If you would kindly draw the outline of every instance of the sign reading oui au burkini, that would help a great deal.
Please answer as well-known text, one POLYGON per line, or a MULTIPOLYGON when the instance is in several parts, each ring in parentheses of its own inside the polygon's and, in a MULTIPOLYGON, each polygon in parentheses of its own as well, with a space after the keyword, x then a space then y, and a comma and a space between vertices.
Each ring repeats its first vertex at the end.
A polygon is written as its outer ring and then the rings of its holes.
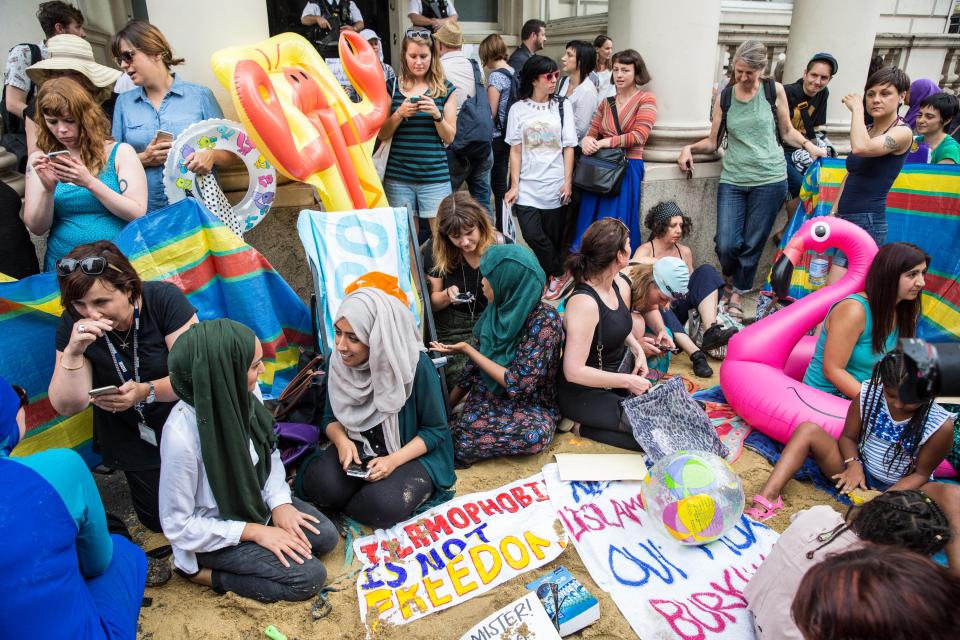
POLYGON ((361 619, 370 627, 375 627, 380 621, 395 625, 404 624, 472 598, 516 576, 550 562, 564 550, 568 541, 548 496, 542 473, 515 481, 492 491, 470 494, 448 502, 386 530, 379 530, 354 542, 355 555, 365 564, 356 582, 361 619))

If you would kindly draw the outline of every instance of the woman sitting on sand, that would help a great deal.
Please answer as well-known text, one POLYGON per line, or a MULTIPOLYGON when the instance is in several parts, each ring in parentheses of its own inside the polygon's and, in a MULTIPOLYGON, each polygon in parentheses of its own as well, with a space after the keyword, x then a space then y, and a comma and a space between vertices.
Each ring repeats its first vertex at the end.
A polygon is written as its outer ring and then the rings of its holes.
MULTIPOLYGON (((860 507, 851 507, 844 518, 828 505, 816 505, 797 514, 744 589, 744 595, 754 619, 758 637, 788 640, 801 640, 802 636, 791 619, 784 617, 783 612, 792 600, 804 575, 827 556, 869 544, 899 546, 930 557, 948 545, 960 542, 951 531, 946 515, 934 501, 918 489, 883 493, 860 507)), ((960 487, 952 487, 959 495, 960 487)))
POLYGON ((862 382, 868 379, 875 364, 895 346, 898 338, 914 337, 921 312, 921 295, 930 258, 921 248, 909 243, 897 242, 882 246, 874 258, 867 275, 863 291, 849 296, 832 306, 826 318, 813 355, 803 380, 804 384, 846 398, 852 398, 860 392, 862 382))
POLYGON ((340 512, 371 527, 386 528, 410 517, 417 509, 447 500, 456 479, 453 468, 453 449, 439 375, 423 346, 414 317, 407 307, 381 290, 367 287, 350 294, 339 307, 335 320, 335 349, 329 359, 326 406, 321 426, 333 445, 316 451, 301 464, 296 483, 297 494, 322 508, 340 512))
MULTIPOLYGON (((442 343, 456 343, 463 342, 476 346, 476 341, 473 336, 474 327, 488 305, 483 293, 479 265, 484 252, 499 241, 485 209, 466 192, 460 191, 444 198, 438 207, 437 220, 438 234, 425 244, 423 251, 423 265, 430 284, 430 301, 437 327, 437 340, 442 343)), ((452 352, 444 369, 448 388, 455 386, 460 379, 468 357, 452 352)))
POLYGON ((618 447, 640 450, 620 405, 623 399, 646 392, 651 383, 643 376, 647 371, 646 357, 640 343, 633 334, 634 323, 629 305, 631 282, 619 271, 626 267, 630 253, 630 232, 623 222, 614 218, 604 218, 591 224, 583 235, 579 251, 572 253, 567 260, 567 268, 577 283, 567 302, 563 323, 566 333, 562 372, 557 384, 561 415, 580 424, 580 435, 618 447), (633 355, 633 363, 628 360, 628 349, 633 355))
POLYGON ((164 534, 170 540, 178 573, 221 594, 228 591, 264 602, 306 600, 319 592, 326 579, 326 569, 316 557, 334 549, 340 537, 328 519, 311 506, 291 497, 276 441, 273 417, 260 401, 257 379, 263 370, 261 343, 250 329, 234 321, 222 319, 195 324, 178 339, 169 353, 170 383, 180 400, 165 423, 161 444, 160 513, 164 534))
MULTIPOLYGON (((657 380, 668 371, 671 354, 680 352, 675 339, 680 323, 670 310, 670 304, 680 297, 687 295, 689 272, 685 263, 674 255, 660 258, 655 264, 633 264, 623 271, 630 284, 630 307, 633 314, 633 335, 639 342, 646 357, 647 377, 652 380, 657 380)), ((696 351, 691 357, 694 373, 702 377, 713 376, 713 371, 707 362, 706 355, 701 351, 696 351)))
POLYGON ((725 283, 722 277, 713 265, 705 264, 695 268, 692 250, 679 242, 693 232, 693 221, 672 201, 665 201, 652 207, 645 218, 644 224, 651 232, 649 241, 638 247, 632 258, 633 262, 652 264, 663 257, 674 256, 683 260, 689 271, 689 290, 683 298, 671 301, 670 307, 665 313, 673 331, 676 343, 692 357, 699 350, 708 351, 724 346, 737 331, 733 328, 727 328, 717 321, 719 299, 725 283), (705 329, 699 349, 687 335, 684 328, 692 310, 696 310, 705 329))
POLYGON ((451 345, 434 342, 431 346, 440 353, 463 353, 470 359, 463 376, 451 394, 451 404, 456 404, 465 396, 463 411, 452 426, 456 459, 463 463, 491 457, 540 453, 552 441, 558 417, 555 382, 563 333, 560 317, 555 308, 540 301, 546 277, 531 250, 517 245, 491 246, 480 261, 483 289, 488 305, 475 328, 479 349, 464 342, 451 345))

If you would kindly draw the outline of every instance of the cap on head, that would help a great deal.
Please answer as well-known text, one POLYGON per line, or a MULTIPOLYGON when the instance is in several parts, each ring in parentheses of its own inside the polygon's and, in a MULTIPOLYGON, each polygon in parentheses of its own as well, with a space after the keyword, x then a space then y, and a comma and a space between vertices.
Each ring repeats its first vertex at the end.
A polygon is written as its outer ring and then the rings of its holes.
POLYGON ((831 75, 836 75, 838 68, 838 63, 835 57, 831 54, 827 52, 818 52, 812 56, 808 64, 808 65, 819 61, 827 63, 831 69, 831 75))
POLYGON ((686 263, 678 257, 669 256, 657 260, 653 267, 653 277, 656 284, 664 293, 673 296, 687 294, 690 275, 686 263))

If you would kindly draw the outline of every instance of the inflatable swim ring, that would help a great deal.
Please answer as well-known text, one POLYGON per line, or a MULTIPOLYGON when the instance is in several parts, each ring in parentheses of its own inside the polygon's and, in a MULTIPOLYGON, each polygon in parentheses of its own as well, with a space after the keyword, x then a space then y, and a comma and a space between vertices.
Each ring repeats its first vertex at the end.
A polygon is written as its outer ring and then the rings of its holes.
MULTIPOLYGON (((814 422, 837 439, 841 433, 850 401, 813 388, 800 382, 813 353, 814 337, 803 338, 807 332, 823 321, 832 305, 846 297, 863 289, 868 269, 877 251, 876 244, 867 232, 854 224, 835 217, 818 217, 807 221, 790 241, 774 268, 773 282, 788 282, 792 266, 800 264, 805 251, 823 252, 830 248, 841 249, 849 259, 848 271, 838 282, 824 287, 784 308, 743 329, 730 340, 727 356, 720 368, 720 384, 728 403, 751 426, 782 443, 786 443, 797 426, 806 421, 814 422)), ((956 473, 945 461, 936 470, 937 476, 952 476, 956 473)))
POLYGON ((239 123, 223 119, 208 119, 189 126, 175 140, 167 157, 163 173, 163 183, 166 196, 171 204, 185 198, 189 192, 197 197, 239 236, 253 228, 263 219, 273 203, 276 190, 276 172, 268 160, 257 148, 239 123), (186 168, 186 159, 194 152, 201 149, 224 150, 236 154, 244 164, 250 179, 247 191, 242 200, 229 211, 211 201, 218 194, 223 194, 218 189, 212 194, 206 193, 194 173, 186 168))
POLYGON ((390 111, 390 99, 379 59, 368 42, 357 33, 345 30, 340 36, 339 47, 342 64, 352 84, 363 100, 353 103, 311 43, 298 34, 284 33, 254 45, 221 50, 212 55, 212 67, 218 79, 229 91, 240 118, 256 145, 279 171, 295 180, 311 184, 316 188, 326 211, 338 211, 384 207, 388 204, 371 156, 375 137, 390 111))

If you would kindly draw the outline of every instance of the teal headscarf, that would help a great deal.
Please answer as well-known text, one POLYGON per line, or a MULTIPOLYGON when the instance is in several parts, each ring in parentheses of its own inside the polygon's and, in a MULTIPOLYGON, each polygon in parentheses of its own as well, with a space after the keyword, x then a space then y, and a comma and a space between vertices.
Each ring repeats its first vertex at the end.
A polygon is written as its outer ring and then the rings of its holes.
MULTIPOLYGON (((520 333, 529 315, 540 302, 546 277, 534 255, 528 248, 515 245, 495 245, 486 250, 480 261, 480 272, 489 282, 494 294, 494 301, 485 308, 474 328, 474 334, 478 339, 481 353, 502 366, 509 366, 515 356, 520 337, 520 333)), ((487 388, 496 393, 502 393, 502 387, 486 373, 481 373, 487 388)))
POLYGON ((247 374, 255 354, 255 333, 245 326, 229 319, 218 319, 195 324, 177 339, 168 358, 171 385, 177 396, 195 409, 202 457, 208 480, 222 519, 264 524, 271 513, 260 495, 271 469, 271 456, 276 444, 273 417, 248 389, 247 374), (254 466, 250 454, 251 441, 259 461, 254 466))

